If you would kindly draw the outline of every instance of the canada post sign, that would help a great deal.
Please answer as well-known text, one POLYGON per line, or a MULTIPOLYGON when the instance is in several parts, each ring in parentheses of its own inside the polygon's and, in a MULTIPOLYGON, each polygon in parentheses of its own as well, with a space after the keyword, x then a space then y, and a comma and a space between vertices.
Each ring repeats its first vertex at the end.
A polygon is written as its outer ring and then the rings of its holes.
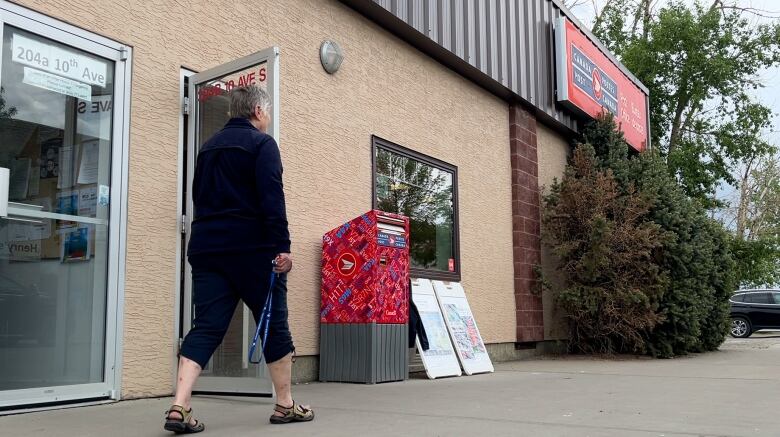
POLYGON ((571 46, 572 56, 571 63, 573 67, 573 84, 616 116, 618 116, 618 84, 604 72, 590 59, 575 46, 571 46))
POLYGON ((557 92, 559 101, 594 118, 605 110, 613 114, 628 143, 636 150, 643 151, 647 146, 648 137, 647 94, 638 86, 609 59, 578 29, 567 18, 560 18, 556 27, 557 92))

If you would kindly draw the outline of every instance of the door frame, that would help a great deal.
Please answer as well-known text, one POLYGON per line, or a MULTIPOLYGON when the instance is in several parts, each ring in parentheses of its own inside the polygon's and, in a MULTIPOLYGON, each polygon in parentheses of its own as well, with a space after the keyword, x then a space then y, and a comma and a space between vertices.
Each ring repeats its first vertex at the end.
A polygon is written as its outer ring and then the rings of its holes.
POLYGON ((186 216, 189 210, 185 211, 188 201, 184 194, 186 185, 185 175, 188 165, 187 156, 187 139, 188 103, 186 99, 188 92, 187 80, 198 72, 183 65, 180 69, 179 98, 180 105, 179 118, 178 146, 177 207, 177 231, 176 264, 173 313, 174 311, 173 341, 171 345, 171 352, 173 357, 171 379, 173 387, 176 387, 178 379, 178 356, 183 336, 182 323, 184 319, 183 306, 184 288, 182 284, 186 267, 186 235, 188 231, 186 216))
MULTIPOLYGON (((178 355, 181 342, 188 331, 192 320, 192 291, 191 268, 184 255, 190 238, 193 206, 192 195, 192 188, 196 157, 196 125, 198 106, 195 89, 197 85, 234 73, 265 62, 267 89, 272 99, 271 114, 271 125, 268 133, 280 144, 279 131, 280 110, 279 75, 280 48, 273 46, 204 71, 196 73, 182 66, 180 91, 182 105, 180 131, 180 155, 187 155, 180 157, 179 206, 179 231, 186 236, 180 240, 177 260, 179 264, 177 286, 183 283, 183 289, 176 293, 178 300, 174 308, 177 313, 175 350, 178 355), (185 77, 188 81, 186 98, 184 92, 185 77), (186 196, 181 192, 186 186, 186 196)), ((203 375, 193 391, 203 393, 257 396, 270 396, 273 394, 247 391, 240 381, 247 378, 234 378, 210 376, 203 375)))
MULTIPOLYGON (((18 5, 0 0, 0 39, 6 24, 113 61, 114 75, 114 92, 111 149, 111 184, 109 198, 106 307, 104 349, 103 382, 83 384, 0 391, 0 409, 14 408, 44 404, 105 399, 119 400, 121 396, 125 282, 126 268, 126 254, 129 132, 132 67, 132 48, 125 45, 18 5)), ((41 218, 56 218, 56 214, 9 207, 9 214, 41 218)), ((2 68, 2 58, 0 58, 0 72, 2 68)), ((79 220, 89 222, 93 220, 79 220)))

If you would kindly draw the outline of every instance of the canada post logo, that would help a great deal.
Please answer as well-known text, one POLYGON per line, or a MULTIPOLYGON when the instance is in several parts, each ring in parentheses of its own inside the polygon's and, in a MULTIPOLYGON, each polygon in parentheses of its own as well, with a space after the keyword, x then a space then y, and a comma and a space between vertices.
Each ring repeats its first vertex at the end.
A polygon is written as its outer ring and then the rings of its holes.
POLYGON ((377 235, 377 243, 382 246, 392 247, 397 248, 406 248, 406 240, 405 236, 393 235, 383 232, 379 232, 377 235))
POLYGON ((337 266, 339 272, 342 276, 349 277, 353 277, 358 267, 358 262, 356 256, 349 252, 345 252, 338 257, 337 266))
POLYGON ((571 62, 573 66, 573 83, 576 86, 616 116, 618 116, 618 103, 617 99, 618 91, 617 83, 599 68, 596 64, 574 45, 572 43, 572 57, 571 62))

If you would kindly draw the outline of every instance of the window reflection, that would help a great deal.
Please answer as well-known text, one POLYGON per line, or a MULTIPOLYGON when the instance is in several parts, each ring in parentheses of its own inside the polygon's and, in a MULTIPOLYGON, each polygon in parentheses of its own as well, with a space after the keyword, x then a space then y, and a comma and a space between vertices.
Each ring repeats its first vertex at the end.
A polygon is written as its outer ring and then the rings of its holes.
POLYGON ((454 271, 454 223, 453 172, 443 169, 378 146, 376 154, 376 180, 377 208, 384 211, 402 214, 410 218, 410 250, 412 267, 442 271, 454 271))

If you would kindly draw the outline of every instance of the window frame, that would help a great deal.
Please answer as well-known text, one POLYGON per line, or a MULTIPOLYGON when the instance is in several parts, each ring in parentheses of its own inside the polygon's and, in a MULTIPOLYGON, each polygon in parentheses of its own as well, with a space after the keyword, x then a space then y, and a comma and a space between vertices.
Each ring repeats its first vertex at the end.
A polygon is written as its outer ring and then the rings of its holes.
MULTIPOLYGON (((461 268, 459 211, 458 167, 454 165, 426 155, 372 134, 371 139, 371 163, 372 167, 371 196, 372 209, 377 209, 377 152, 380 148, 438 169, 452 174, 453 194, 453 243, 454 271, 452 272, 429 269, 410 267, 410 277, 457 282, 461 282, 461 268)), ((410 235, 410 240, 415 237, 410 235)))

